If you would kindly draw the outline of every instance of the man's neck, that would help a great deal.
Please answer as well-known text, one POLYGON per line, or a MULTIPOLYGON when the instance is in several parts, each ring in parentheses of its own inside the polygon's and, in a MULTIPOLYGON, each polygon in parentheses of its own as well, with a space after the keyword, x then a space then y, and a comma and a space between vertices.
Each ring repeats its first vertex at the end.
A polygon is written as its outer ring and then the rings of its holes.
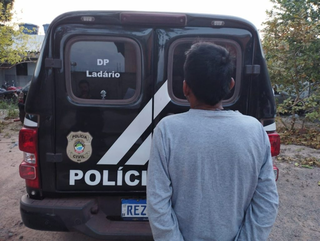
POLYGON ((191 103, 190 106, 191 109, 195 109, 206 110, 216 111, 223 110, 222 102, 220 102, 215 105, 209 105, 201 102, 197 102, 195 103, 191 103))

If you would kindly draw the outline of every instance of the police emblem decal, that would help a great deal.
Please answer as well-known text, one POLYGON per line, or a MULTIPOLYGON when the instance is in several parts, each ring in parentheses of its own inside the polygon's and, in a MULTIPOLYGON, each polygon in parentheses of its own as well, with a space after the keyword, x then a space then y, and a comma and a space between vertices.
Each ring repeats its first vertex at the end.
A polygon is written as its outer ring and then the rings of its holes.
POLYGON ((83 153, 84 149, 85 149, 85 145, 81 140, 77 140, 75 143, 74 149, 77 154, 79 154, 83 153))
POLYGON ((79 131, 77 132, 69 132, 71 133, 67 136, 68 144, 66 150, 67 155, 69 159, 77 163, 81 163, 86 161, 90 158, 92 153, 92 149, 91 142, 93 138, 92 137, 88 132, 83 132, 79 131))

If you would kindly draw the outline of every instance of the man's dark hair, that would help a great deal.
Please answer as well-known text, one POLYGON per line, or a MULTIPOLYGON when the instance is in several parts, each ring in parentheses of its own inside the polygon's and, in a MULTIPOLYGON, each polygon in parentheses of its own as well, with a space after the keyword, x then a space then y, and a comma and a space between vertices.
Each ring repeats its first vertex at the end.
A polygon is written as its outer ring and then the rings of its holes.
POLYGON ((231 75, 233 71, 233 62, 229 53, 225 48, 209 42, 199 42, 192 45, 190 49, 186 53, 186 60, 184 64, 184 71, 185 81, 192 90, 196 98, 203 103, 210 105, 214 105, 216 104, 226 97, 230 90, 231 75))

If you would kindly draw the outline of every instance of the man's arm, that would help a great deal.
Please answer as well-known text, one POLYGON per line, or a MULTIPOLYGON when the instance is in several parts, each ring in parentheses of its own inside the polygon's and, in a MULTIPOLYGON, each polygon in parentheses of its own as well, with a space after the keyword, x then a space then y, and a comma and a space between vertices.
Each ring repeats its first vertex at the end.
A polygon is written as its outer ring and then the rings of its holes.
POLYGON ((147 190, 147 209, 149 220, 153 235, 155 241, 161 241, 159 240, 167 241, 169 240, 184 241, 180 231, 175 212, 172 208, 171 200, 172 190, 171 181, 169 176, 166 151, 164 146, 162 133, 159 128, 156 128, 153 137, 153 139, 149 161, 148 169, 147 190))
POLYGON ((256 241, 263 240, 267 240, 269 234, 277 216, 279 201, 275 179, 273 171, 273 167, 272 160, 269 148, 267 148, 265 161, 261 169, 259 176, 258 184, 250 204, 246 211, 244 220, 241 228, 235 240, 240 241, 254 240, 256 241))

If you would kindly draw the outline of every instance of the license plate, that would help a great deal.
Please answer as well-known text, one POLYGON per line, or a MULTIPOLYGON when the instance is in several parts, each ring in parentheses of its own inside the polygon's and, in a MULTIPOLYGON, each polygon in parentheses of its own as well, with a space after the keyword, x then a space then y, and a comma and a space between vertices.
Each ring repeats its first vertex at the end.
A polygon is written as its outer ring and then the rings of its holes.
POLYGON ((122 199, 121 203, 122 207, 122 210, 121 215, 123 219, 128 220, 148 220, 147 213, 146 214, 147 208, 146 200, 144 199, 122 199))

